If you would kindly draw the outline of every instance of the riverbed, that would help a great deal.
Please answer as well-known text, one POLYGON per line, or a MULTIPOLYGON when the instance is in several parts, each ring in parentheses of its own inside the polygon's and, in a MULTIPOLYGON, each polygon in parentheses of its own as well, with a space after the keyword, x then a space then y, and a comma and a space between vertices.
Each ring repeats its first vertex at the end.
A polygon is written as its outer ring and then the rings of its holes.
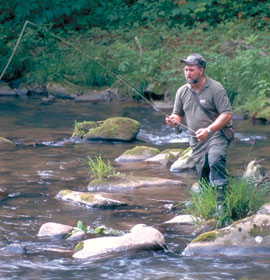
MULTIPOLYGON (((75 102, 67 100, 60 100, 53 103, 43 103, 39 97, 12 98, 0 97, 0 136, 13 141, 15 145, 0 143, 1 156, 0 161, 0 187, 9 193, 8 199, 1 201, 0 216, 0 249, 16 242, 26 249, 25 254, 8 256, 0 255, 0 279, 157 279, 208 279, 269 279, 270 259, 251 257, 224 257, 206 258, 182 257, 181 252, 193 237, 178 229, 165 230, 164 234, 168 245, 168 252, 154 252, 150 251, 126 253, 111 258, 79 261, 72 259, 71 254, 63 252, 73 248, 75 244, 57 239, 38 238, 37 234, 41 225, 47 222, 56 222, 75 226, 79 220, 93 228, 103 225, 109 228, 126 232, 139 222, 156 227, 176 215, 169 209, 172 203, 185 201, 189 196, 189 188, 196 179, 196 172, 171 173, 167 167, 157 165, 135 164, 118 165, 113 160, 125 151, 137 145, 145 145, 157 148, 161 151, 170 148, 188 148, 188 131, 178 134, 165 124, 164 116, 146 104, 137 102, 105 103, 75 102), (177 187, 143 188, 122 193, 131 202, 129 207, 110 210, 88 208, 57 200, 54 196, 62 189, 86 191, 89 180, 86 158, 99 156, 112 162, 117 171, 143 176, 152 176, 173 179, 181 181, 177 187), (91 120, 95 121, 120 116, 132 118, 140 122, 141 126, 137 141, 131 143, 111 142, 88 142, 71 138, 74 121, 91 120)), ((231 175, 239 175, 243 173, 248 162, 254 159, 261 160, 264 167, 270 170, 270 132, 269 125, 253 125, 247 120, 235 121, 236 137, 229 150, 227 169, 231 175)))

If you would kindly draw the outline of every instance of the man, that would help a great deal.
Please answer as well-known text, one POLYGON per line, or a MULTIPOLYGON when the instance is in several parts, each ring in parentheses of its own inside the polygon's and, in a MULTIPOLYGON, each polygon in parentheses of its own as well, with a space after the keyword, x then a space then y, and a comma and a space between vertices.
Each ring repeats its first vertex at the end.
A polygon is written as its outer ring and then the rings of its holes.
POLYGON ((232 117, 232 112, 229 100, 225 90, 221 84, 214 80, 209 78, 205 75, 206 61, 200 54, 191 54, 185 59, 179 60, 185 64, 184 71, 185 78, 187 83, 178 89, 175 99, 174 109, 170 116, 166 118, 167 125, 174 126, 180 123, 185 116, 187 125, 194 133, 191 132, 190 143, 193 152, 192 156, 196 163, 196 168, 200 182, 205 180, 218 189, 223 189, 227 185, 226 162, 227 150, 229 146, 229 142, 225 137, 221 130, 222 128, 231 123, 232 117), (208 111, 207 113, 201 108, 198 102, 208 111), (209 114, 214 116, 213 120, 209 118, 209 114))

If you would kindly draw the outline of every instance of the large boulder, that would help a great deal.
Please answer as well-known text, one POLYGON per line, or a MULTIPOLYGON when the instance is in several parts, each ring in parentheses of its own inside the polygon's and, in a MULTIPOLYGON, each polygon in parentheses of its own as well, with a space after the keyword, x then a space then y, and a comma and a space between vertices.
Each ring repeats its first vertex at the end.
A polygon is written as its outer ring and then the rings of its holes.
POLYGON ((124 162, 134 162, 143 161, 156 155, 159 154, 159 150, 156 148, 154 148, 146 146, 135 146, 134 148, 126 151, 121 155, 117 158, 114 160, 117 162, 123 163, 124 162))
POLYGON ((192 157, 192 152, 191 148, 189 148, 182 152, 182 153, 178 159, 171 165, 170 170, 172 172, 179 172, 184 171, 191 170, 195 168, 195 163, 192 157))
POLYGON ((156 155, 152 157, 145 160, 145 162, 155 164, 159 164, 164 166, 168 166, 175 162, 179 156, 183 151, 182 149, 167 149, 156 155))
POLYGON ((100 256, 109 255, 128 251, 141 250, 162 250, 166 245, 165 239, 163 235, 156 229, 145 225, 140 224, 133 227, 130 232, 122 236, 104 237, 89 239, 81 242, 76 246, 75 250, 78 250, 73 255, 74 258, 79 259, 83 259, 91 257, 96 257, 100 256))
POLYGON ((61 190, 56 196, 56 198, 66 201, 69 201, 88 206, 88 207, 101 208, 114 208, 120 206, 125 206, 128 204, 125 202, 121 201, 110 198, 113 194, 99 193, 92 193, 82 192, 67 190, 61 190))
POLYGON ((225 228, 215 230, 204 233, 200 235, 189 244, 184 250, 182 254, 186 256, 190 256, 229 255, 244 255, 249 256, 253 254, 260 255, 269 255, 270 251, 270 216, 263 214, 257 214, 240 220, 225 228))
POLYGON ((111 176, 108 178, 101 180, 92 180, 88 185, 88 190, 91 191, 110 191, 129 190, 137 188, 146 187, 172 186, 179 186, 183 183, 182 182, 178 180, 167 179, 154 177, 147 177, 130 176, 124 175, 126 176, 111 176))
POLYGON ((119 117, 113 117, 115 118, 110 118, 103 121, 93 122, 91 121, 87 122, 77 123, 72 136, 74 137, 78 136, 84 139, 89 140, 94 140, 117 141, 131 141, 135 140, 140 128, 140 124, 135 120, 129 118, 119 117))

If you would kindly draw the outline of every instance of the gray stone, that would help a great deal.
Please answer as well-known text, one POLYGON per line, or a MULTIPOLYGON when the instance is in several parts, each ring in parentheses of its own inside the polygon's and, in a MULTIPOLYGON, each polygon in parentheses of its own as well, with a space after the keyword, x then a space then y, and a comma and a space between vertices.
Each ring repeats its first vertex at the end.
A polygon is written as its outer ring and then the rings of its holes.
POLYGON ((58 223, 50 222, 43 224, 39 230, 38 235, 40 237, 65 237, 74 229, 71 226, 58 223))
POLYGON ((145 162, 155 164, 159 164, 164 166, 168 166, 175 162, 179 156, 183 151, 184 150, 178 149, 170 149, 163 151, 157 155, 156 155, 153 157, 146 159, 145 162))
POLYGON ((1 95, 6 96, 15 96, 17 95, 16 90, 13 90, 7 83, 0 81, 0 97, 1 95))
POLYGON ((257 214, 240 220, 225 228, 215 230, 201 234, 188 245, 184 250, 182 254, 185 256, 226 255, 240 255, 251 256, 252 254, 261 255, 270 255, 270 215, 257 214))
POLYGON ((188 149, 182 153, 178 160, 177 160, 171 165, 170 170, 172 172, 178 172, 190 170, 195 168, 195 163, 193 159, 192 158, 192 151, 190 148, 188 149))
POLYGON ((123 252, 137 250, 162 250, 166 245, 165 239, 163 235, 155 228, 140 224, 133 227, 130 232, 122 236, 116 237, 104 237, 89 239, 81 242, 76 246, 75 250, 78 250, 73 255, 74 258, 79 259, 83 259, 91 257, 96 257, 123 252))
POLYGON ((109 191, 130 190, 132 189, 144 187, 148 187, 171 186, 179 186, 183 183, 182 182, 177 180, 167 179, 152 177, 139 177, 133 176, 129 175, 131 176, 111 176, 110 178, 102 180, 103 181, 93 180, 88 184, 88 190, 91 191, 102 191, 100 190, 109 191))
POLYGON ((66 201, 69 201, 95 208, 110 208, 120 206, 126 206, 128 202, 125 202, 117 200, 110 198, 113 194, 102 193, 98 193, 82 192, 67 190, 61 190, 56 196, 56 198, 66 201))
POLYGON ((149 147, 147 146, 135 146, 134 148, 126 151, 121 155, 117 158, 116 157, 115 161, 120 163, 129 162, 134 162, 143 161, 159 154, 159 150, 156 148, 149 147))

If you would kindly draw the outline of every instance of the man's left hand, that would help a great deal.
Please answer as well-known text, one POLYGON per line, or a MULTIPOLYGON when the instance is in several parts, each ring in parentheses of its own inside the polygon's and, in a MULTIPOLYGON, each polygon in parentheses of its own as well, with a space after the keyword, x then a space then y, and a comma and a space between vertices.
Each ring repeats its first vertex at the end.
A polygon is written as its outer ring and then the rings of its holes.
POLYGON ((196 134, 196 137, 199 142, 203 142, 204 141, 208 138, 209 134, 206 128, 202 128, 198 130, 197 129, 195 136, 196 134))

